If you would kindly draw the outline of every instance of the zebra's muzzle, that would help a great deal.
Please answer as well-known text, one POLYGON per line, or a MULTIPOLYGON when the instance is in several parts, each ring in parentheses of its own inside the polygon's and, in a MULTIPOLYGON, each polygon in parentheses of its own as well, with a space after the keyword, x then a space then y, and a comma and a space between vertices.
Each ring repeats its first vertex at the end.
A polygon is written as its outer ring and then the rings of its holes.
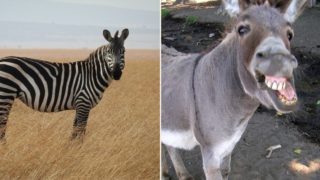
POLYGON ((119 80, 120 79, 122 74, 122 70, 121 70, 119 65, 117 63, 114 68, 113 75, 114 80, 119 80))

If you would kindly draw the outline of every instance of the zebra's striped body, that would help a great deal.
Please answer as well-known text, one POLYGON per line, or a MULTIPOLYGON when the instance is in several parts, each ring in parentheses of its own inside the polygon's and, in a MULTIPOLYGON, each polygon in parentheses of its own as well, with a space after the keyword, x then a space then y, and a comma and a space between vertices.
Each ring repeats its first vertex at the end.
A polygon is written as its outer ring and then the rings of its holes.
POLYGON ((86 60, 69 63, 55 63, 39 60, 21 57, 5 57, 0 60, 0 138, 4 138, 7 120, 9 112, 14 100, 18 98, 28 106, 36 110, 44 112, 55 112, 65 110, 76 109, 76 114, 74 126, 73 138, 84 133, 89 112, 94 106, 98 104, 101 99, 106 88, 109 86, 113 79, 117 80, 120 79, 124 65, 124 48, 123 43, 128 35, 128 30, 125 29, 119 39, 116 33, 114 38, 110 37, 109 31, 104 30, 104 36, 111 43, 96 49, 86 60))

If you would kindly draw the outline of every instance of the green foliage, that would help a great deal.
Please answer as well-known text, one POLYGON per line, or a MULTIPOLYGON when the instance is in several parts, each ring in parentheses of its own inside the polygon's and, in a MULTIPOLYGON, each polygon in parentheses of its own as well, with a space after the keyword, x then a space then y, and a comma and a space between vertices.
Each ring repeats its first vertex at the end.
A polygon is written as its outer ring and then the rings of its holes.
POLYGON ((295 148, 294 150, 294 154, 295 153, 299 155, 301 154, 302 150, 299 148, 295 148))
POLYGON ((171 16, 170 15, 170 11, 167 9, 163 8, 162 10, 161 8, 161 17, 164 18, 171 16))
POLYGON ((188 25, 195 25, 193 24, 197 23, 198 19, 198 17, 194 16, 187 16, 185 20, 185 23, 188 25))
POLYGON ((320 101, 319 99, 316 103, 317 106, 320 106, 320 101))

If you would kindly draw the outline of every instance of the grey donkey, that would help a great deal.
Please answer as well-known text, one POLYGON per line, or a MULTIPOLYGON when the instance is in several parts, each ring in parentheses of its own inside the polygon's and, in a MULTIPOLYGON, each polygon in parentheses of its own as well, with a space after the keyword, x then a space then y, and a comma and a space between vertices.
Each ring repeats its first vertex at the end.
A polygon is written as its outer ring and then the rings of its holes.
MULTIPOLYGON (((232 30, 219 45, 208 53, 200 54, 184 54, 163 46, 162 53, 161 103, 161 142, 168 151, 179 179, 193 179, 185 167, 177 149, 191 150, 196 146, 200 146, 202 156, 204 172, 207 180, 216 180, 227 179, 230 168, 231 153, 245 130, 248 122, 260 104, 283 113, 289 113, 296 109, 298 100, 294 84, 293 70, 297 68, 297 59, 290 53, 290 41, 293 37, 292 24, 301 12, 306 3, 302 1, 294 0, 271 1, 225 0, 225 6, 230 15, 235 16, 235 22, 232 30)), ((162 178, 169 174, 162 150, 162 178)))

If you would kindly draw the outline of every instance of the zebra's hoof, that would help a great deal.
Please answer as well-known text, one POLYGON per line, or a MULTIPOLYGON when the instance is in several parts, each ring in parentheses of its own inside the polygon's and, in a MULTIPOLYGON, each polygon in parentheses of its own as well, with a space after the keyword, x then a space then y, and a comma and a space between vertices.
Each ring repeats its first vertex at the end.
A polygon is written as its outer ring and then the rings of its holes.
POLYGON ((0 144, 5 144, 6 143, 5 132, 1 132, 0 135, 0 144))
POLYGON ((85 133, 85 130, 81 130, 77 129, 78 130, 74 130, 72 134, 70 139, 73 140, 79 139, 79 140, 83 141, 85 133))
POLYGON ((0 140, 0 145, 6 144, 7 142, 5 137, 2 137, 0 140))

